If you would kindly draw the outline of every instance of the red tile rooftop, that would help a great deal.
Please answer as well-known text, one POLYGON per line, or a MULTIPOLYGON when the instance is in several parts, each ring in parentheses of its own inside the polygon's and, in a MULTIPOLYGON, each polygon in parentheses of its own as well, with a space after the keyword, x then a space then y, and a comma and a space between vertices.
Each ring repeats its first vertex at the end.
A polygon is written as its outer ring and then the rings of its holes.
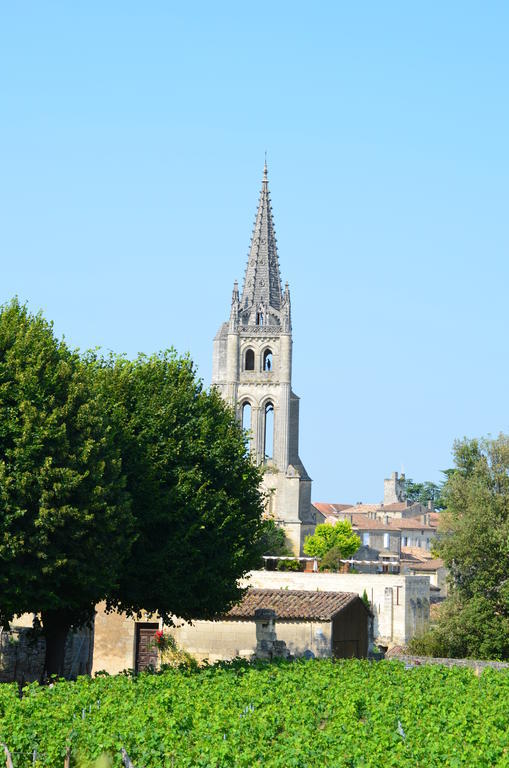
POLYGON ((267 609, 274 610, 278 619, 330 620, 353 602, 359 599, 357 593, 341 592, 314 592, 306 590, 291 590, 281 589, 275 590, 250 588, 247 592, 241 602, 230 609, 224 618, 237 619, 254 619, 254 612, 259 609, 267 609))
POLYGON ((438 569, 444 567, 444 561, 439 558, 434 559, 430 559, 425 561, 417 562, 412 562, 409 566, 412 570, 425 571, 434 571, 438 569))

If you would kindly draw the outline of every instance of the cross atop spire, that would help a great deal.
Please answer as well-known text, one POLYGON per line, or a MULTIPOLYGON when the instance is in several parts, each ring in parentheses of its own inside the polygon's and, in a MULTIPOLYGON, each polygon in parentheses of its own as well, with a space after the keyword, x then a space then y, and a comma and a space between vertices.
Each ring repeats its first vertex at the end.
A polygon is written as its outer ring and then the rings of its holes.
POLYGON ((268 182, 268 175, 267 164, 265 159, 262 184, 257 213, 255 221, 240 303, 241 310, 244 315, 249 314, 249 324, 258 324, 258 317, 263 315, 263 324, 279 325, 279 315, 283 302, 279 264, 268 182))

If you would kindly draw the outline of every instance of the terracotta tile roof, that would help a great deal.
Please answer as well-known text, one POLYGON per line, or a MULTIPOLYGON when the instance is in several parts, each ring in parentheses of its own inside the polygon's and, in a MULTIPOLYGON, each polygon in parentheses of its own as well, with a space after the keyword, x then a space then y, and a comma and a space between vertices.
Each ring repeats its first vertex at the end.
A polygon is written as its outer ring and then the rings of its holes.
POLYGON ((416 504, 409 504, 405 501, 406 502, 400 502, 389 504, 379 505, 378 508, 382 510, 396 511, 400 511, 404 510, 409 509, 416 504))
POLYGON ((390 530, 398 530, 398 522, 394 521, 390 521, 387 525, 381 520, 372 519, 368 517, 366 512, 356 512, 357 507, 350 507, 338 512, 333 512, 325 508, 334 506, 336 505, 328 505, 324 503, 316 504, 313 505, 322 512, 330 523, 333 524, 340 520, 346 520, 352 523, 353 529, 368 531, 381 529, 390 530))
POLYGON ((401 550, 400 561, 402 566, 413 567, 414 564, 418 564, 424 561, 410 554, 405 554, 401 550))
POLYGON ((247 592, 242 601, 229 610, 224 618, 241 619, 254 619, 254 612, 258 609, 267 609, 274 610, 276 614, 276 619, 330 620, 353 602, 360 599, 356 593, 342 592, 323 592, 281 589, 277 590, 250 588, 247 592))
POLYGON ((353 505, 348 508, 349 511, 359 513, 364 513, 378 510, 380 508, 380 504, 364 504, 359 504, 353 505))
POLYGON ((314 502, 313 506, 326 517, 327 521, 333 523, 339 520, 351 520, 353 527, 362 530, 368 531, 381 529, 398 531, 401 530, 412 530, 435 531, 435 526, 426 524, 414 518, 389 518, 387 523, 384 522, 383 515, 383 510, 390 507, 381 508, 376 505, 370 505, 366 504, 351 506, 318 502, 314 502), (378 519, 373 519, 368 516, 368 512, 378 511, 378 519))
POLYGON ((381 506, 378 504, 357 504, 355 505, 349 504, 331 503, 325 502, 312 502, 315 507, 324 514, 335 514, 347 511, 350 513, 365 513, 378 510, 381 506))
POLYGON ((415 530, 419 529, 425 531, 435 531, 435 527, 423 523, 413 518, 402 518, 398 520, 398 526, 402 529, 411 530, 409 529, 415 530))
POLYGON ((434 571, 438 569, 444 567, 444 561, 439 558, 431 559, 424 561, 412 563, 411 562, 410 566, 413 570, 426 571, 434 571))
POLYGON ((313 502, 313 506, 324 515, 334 515, 346 509, 350 509, 352 505, 348 504, 337 504, 317 502, 313 502))
POLYGON ((405 559, 412 560, 412 559, 418 562, 426 561, 432 559, 432 555, 431 552, 421 547, 415 547, 401 546, 401 554, 405 559))
POLYGON ((400 521, 389 520, 387 524, 382 520, 371 519, 364 514, 352 514, 352 526, 354 529, 367 531, 384 529, 387 533, 392 530, 396 531, 400 530, 400 521))

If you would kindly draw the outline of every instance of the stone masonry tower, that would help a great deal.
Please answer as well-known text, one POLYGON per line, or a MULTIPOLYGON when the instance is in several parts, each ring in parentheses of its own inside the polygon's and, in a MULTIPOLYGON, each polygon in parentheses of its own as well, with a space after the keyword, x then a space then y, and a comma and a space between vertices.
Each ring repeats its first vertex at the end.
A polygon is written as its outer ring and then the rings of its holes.
POLYGON ((305 536, 315 531, 316 517, 311 510, 311 481, 298 455, 299 399, 292 391, 292 339, 290 294, 288 284, 282 289, 274 226, 265 164, 261 191, 241 296, 236 281, 233 290, 229 322, 222 324, 214 340, 212 384, 217 387, 224 398, 234 406, 245 429, 249 430, 251 451, 255 460, 265 468, 263 486, 269 492, 267 510, 279 525, 283 526, 296 554, 301 553, 305 536))

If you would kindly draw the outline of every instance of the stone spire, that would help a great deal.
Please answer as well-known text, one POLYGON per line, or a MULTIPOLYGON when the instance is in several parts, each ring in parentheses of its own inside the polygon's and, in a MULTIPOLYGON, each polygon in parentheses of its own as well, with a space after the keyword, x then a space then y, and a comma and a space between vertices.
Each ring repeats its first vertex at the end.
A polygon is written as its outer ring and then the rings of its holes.
POLYGON ((239 304, 239 295, 238 284, 235 279, 232 295, 232 299, 230 315, 229 326, 229 330, 232 332, 236 331, 238 326, 239 304))
POLYGON ((262 314, 264 324, 279 324, 279 313, 282 307, 283 300, 279 265, 267 174, 267 165, 265 162, 262 186, 245 275, 240 305, 244 317, 249 316, 249 324, 258 324, 257 317, 262 314), (271 310, 275 310, 274 315, 271 310))

